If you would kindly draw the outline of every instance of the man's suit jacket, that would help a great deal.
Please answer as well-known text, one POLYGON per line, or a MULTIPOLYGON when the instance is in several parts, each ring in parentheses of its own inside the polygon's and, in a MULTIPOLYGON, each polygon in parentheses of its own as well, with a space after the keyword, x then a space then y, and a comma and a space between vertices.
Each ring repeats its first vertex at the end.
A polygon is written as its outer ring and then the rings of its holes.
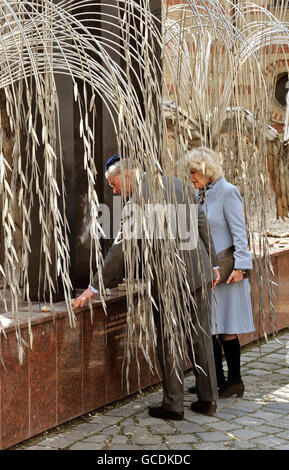
MULTIPOLYGON (((209 232, 208 222, 205 214, 200 206, 196 205, 196 201, 193 192, 193 187, 185 184, 177 178, 163 177, 162 179, 164 195, 164 199, 167 204, 175 204, 177 212, 179 204, 187 208, 187 225, 189 222, 189 210, 193 204, 197 209, 197 225, 190 228, 197 231, 197 248, 183 251, 179 254, 185 263, 188 275, 187 279, 192 290, 195 290, 201 287, 203 282, 208 283, 215 277, 211 266, 217 266, 218 264, 213 242, 209 232)), ((117 236, 115 240, 108 252, 105 258, 102 272, 104 287, 114 287, 119 279, 120 268, 124 263, 124 256, 121 236, 117 236)), ((150 191, 145 176, 141 182, 142 188, 142 195, 145 203, 152 203, 149 195, 150 191)), ((92 286, 98 289, 98 275, 96 274, 92 281, 92 286)))

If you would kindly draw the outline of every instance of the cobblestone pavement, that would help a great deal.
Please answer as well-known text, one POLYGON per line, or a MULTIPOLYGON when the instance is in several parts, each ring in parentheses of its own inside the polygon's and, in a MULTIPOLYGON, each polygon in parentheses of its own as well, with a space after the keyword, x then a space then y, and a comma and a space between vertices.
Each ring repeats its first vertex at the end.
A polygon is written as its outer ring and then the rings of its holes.
MULTIPOLYGON (((213 418, 191 412, 190 404, 196 397, 185 391, 185 419, 180 422, 159 420, 148 416, 148 407, 161 403, 163 389, 159 386, 105 408, 100 412, 96 411, 65 424, 12 448, 19 450, 182 450, 258 450, 289 450, 289 332, 287 330, 261 346, 261 350, 255 344, 245 348, 242 352, 242 372, 246 389, 243 398, 218 399, 218 411, 213 418)), ((185 380, 185 389, 194 384, 194 375, 188 375, 185 380)))

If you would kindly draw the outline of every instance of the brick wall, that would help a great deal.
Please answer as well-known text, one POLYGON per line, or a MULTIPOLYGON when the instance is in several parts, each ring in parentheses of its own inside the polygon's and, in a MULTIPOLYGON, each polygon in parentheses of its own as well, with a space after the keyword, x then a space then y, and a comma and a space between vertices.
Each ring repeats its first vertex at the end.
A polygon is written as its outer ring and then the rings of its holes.
MULTIPOLYGON (((287 63, 289 56, 289 46, 285 44, 283 45, 275 45, 264 47, 258 51, 257 56, 262 67, 262 71, 266 81, 269 92, 270 108, 269 124, 276 128, 278 132, 282 135, 284 130, 285 110, 278 102, 275 97, 275 90, 276 80, 279 75, 287 72, 287 63)), ((253 108, 251 98, 251 84, 249 80, 249 68, 247 74, 248 79, 244 78, 244 82, 239 85, 238 91, 241 105, 252 112, 253 108)), ((277 8, 273 5, 277 4, 272 0, 263 1, 259 0, 254 3, 268 9, 274 15, 278 18, 289 22, 289 7, 281 8, 277 8)), ((180 0, 166 0, 165 3, 167 7, 179 4, 186 3, 180 0)), ((255 13, 246 16, 248 22, 254 22, 261 18, 255 13)), ((176 20, 180 18, 180 13, 170 14, 170 17, 176 20)), ((169 73, 165 69, 165 75, 167 83, 169 83, 169 73)), ((244 0, 240 0, 236 3, 240 5, 247 2, 244 0)), ((199 1, 194 4, 202 4, 203 2, 199 1)), ((228 5, 225 0, 222 4, 228 5)), ((219 49, 218 54, 223 53, 219 49)), ((247 75, 245 69, 244 77, 247 75)))

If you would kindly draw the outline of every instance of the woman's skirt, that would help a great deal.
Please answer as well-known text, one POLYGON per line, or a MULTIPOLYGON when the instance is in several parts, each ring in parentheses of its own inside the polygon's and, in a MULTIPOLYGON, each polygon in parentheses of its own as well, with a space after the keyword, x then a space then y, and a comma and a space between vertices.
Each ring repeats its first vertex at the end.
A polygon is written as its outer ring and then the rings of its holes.
POLYGON ((212 334, 231 334, 246 333, 255 331, 255 328, 253 319, 248 279, 245 279, 239 282, 231 284, 225 284, 217 285, 215 289, 211 291, 211 316, 212 334))

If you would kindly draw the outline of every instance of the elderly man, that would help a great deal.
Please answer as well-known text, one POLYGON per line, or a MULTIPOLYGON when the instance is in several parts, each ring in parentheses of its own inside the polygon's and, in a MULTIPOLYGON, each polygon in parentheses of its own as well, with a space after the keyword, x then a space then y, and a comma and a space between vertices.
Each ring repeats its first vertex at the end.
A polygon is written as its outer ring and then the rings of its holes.
MULTIPOLYGON (((188 250, 187 257, 190 263, 186 266, 191 284, 196 307, 192 305, 191 309, 193 321, 196 330, 193 334, 193 348, 188 340, 188 350, 196 378, 196 390, 198 401, 191 404, 192 411, 198 412, 208 415, 213 415, 216 411, 216 399, 218 395, 211 334, 209 321, 210 311, 208 296, 210 286, 215 287, 219 277, 218 269, 212 267, 217 265, 217 260, 212 240, 208 231, 208 226, 206 217, 201 207, 197 206, 197 222, 194 228, 197 242, 195 246, 188 250)), ((161 309, 153 308, 158 340, 157 351, 163 379, 163 401, 161 406, 150 408, 149 412, 151 416, 163 419, 182 420, 184 416, 184 407, 183 403, 184 391, 183 369, 180 358, 176 367, 166 338, 163 332, 161 309)), ((132 194, 134 185, 139 183, 136 177, 136 172, 130 165, 128 160, 123 160, 117 154, 108 160, 105 169, 106 177, 115 194, 123 194, 127 200, 132 194)), ((107 253, 102 272, 104 287, 111 287, 119 274, 120 265, 123 265, 124 257, 120 233, 107 253)), ((184 186, 181 180, 164 177, 162 181, 165 202, 174 200, 176 205, 180 204, 190 207, 190 199, 184 199, 184 186), (173 191, 174 198, 170 197, 173 191)), ((75 302, 75 308, 82 307, 88 299, 92 298, 97 294, 98 276, 95 275, 92 283, 75 302)), ((149 192, 145 174, 141 180, 142 188, 142 194, 145 201, 149 192)), ((156 290, 156 286, 152 286, 152 291, 156 290)))

